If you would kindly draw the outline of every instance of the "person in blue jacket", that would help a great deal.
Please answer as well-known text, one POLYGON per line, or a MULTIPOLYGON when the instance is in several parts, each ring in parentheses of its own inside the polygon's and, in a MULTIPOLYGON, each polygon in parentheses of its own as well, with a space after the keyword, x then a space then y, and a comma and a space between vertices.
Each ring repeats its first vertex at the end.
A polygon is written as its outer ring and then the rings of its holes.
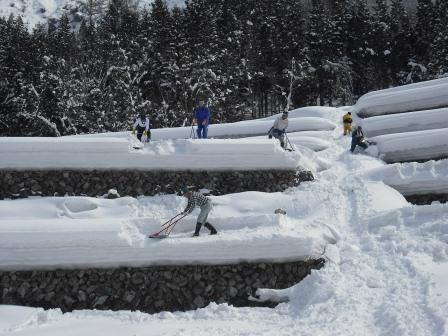
POLYGON ((194 116, 193 125, 196 121, 197 123, 197 135, 199 139, 202 138, 206 139, 207 138, 208 128, 210 116, 210 112, 209 108, 205 106, 205 102, 206 101, 202 100, 199 102, 199 106, 195 108, 194 112, 194 116))

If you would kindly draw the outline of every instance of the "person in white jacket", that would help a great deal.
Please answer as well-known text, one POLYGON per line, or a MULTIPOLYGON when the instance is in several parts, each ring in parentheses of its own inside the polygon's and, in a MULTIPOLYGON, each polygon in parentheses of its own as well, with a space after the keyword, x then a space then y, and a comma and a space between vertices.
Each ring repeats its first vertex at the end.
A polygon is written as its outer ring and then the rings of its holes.
POLYGON ((138 118, 136 120, 133 126, 133 132, 134 134, 136 130, 137 132, 137 137, 139 141, 142 141, 142 136, 145 135, 147 143, 150 139, 150 125, 149 118, 147 118, 144 114, 140 114, 138 118))
POLYGON ((276 119, 272 128, 270 129, 269 134, 269 138, 275 137, 275 138, 279 140, 282 148, 285 148, 285 136, 286 130, 288 126, 288 112, 283 112, 281 116, 276 119))

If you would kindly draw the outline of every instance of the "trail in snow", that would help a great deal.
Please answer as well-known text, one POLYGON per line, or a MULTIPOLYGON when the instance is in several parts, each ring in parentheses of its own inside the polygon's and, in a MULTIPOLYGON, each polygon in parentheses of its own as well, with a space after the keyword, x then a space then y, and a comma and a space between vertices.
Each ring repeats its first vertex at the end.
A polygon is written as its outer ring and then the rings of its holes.
MULTIPOLYGON (((417 253, 419 244, 424 245, 427 239, 418 232, 400 236, 400 231, 391 232, 387 230, 381 233, 376 230, 372 231, 367 224, 370 218, 375 215, 370 204, 367 182, 355 174, 372 158, 356 155, 351 155, 346 152, 347 140, 335 140, 336 149, 332 156, 337 158, 332 163, 332 170, 321 173, 318 177, 320 186, 325 185, 330 198, 326 206, 337 208, 338 217, 334 225, 344 238, 338 243, 340 251, 340 264, 329 263, 323 270, 315 272, 298 285, 287 290, 292 302, 278 306, 277 310, 295 318, 296 331, 303 335, 334 335, 337 329, 337 334, 354 335, 446 335, 445 322, 448 304, 433 308, 429 294, 431 284, 427 275, 416 267, 408 254, 417 253), (410 239, 409 245, 402 239, 410 239)), ((446 262, 446 253, 442 259, 446 262)), ((267 292, 272 295, 272 291, 267 292)))

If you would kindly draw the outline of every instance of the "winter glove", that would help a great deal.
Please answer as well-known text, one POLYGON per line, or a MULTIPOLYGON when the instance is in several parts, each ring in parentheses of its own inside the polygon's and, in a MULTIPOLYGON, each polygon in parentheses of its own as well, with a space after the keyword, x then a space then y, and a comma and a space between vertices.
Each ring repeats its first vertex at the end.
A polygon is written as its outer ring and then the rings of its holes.
POLYGON ((273 134, 269 133, 268 138, 271 139, 272 139, 272 135, 273 134))

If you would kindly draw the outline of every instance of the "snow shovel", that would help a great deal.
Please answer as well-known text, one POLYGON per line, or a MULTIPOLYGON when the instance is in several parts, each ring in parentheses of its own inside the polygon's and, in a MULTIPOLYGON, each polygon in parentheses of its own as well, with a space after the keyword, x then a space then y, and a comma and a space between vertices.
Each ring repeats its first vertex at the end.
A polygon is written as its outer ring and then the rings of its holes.
POLYGON ((157 239, 161 239, 169 237, 170 234, 174 228, 177 223, 182 219, 188 215, 188 214, 179 213, 179 214, 170 219, 166 222, 161 225, 162 229, 159 231, 150 235, 149 234, 149 238, 157 239))

